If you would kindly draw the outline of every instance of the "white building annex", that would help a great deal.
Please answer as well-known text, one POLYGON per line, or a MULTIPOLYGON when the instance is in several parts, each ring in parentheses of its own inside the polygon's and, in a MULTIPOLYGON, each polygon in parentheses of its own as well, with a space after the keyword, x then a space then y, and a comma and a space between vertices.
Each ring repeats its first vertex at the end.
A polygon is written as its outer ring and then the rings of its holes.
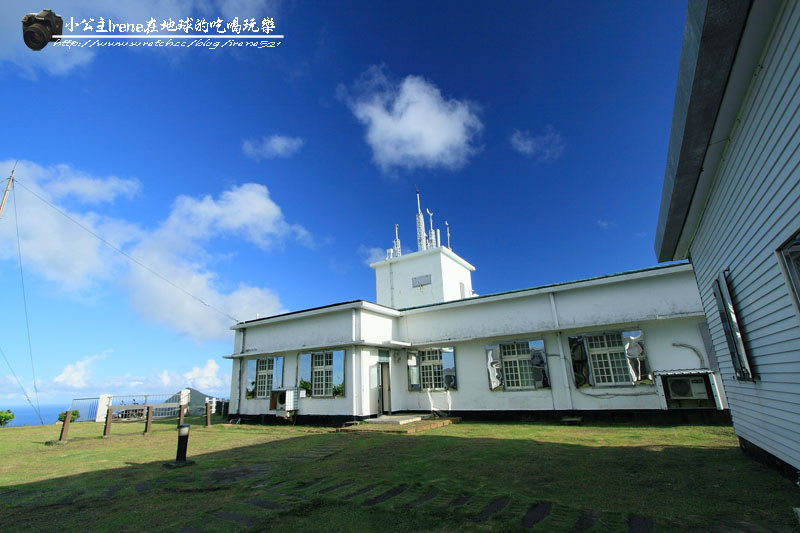
POLYGON ((800 464, 800 3, 793 1, 692 0, 689 7, 682 50, 655 248, 659 261, 690 259, 693 265, 728 396, 734 429, 743 449, 796 477, 800 464))
POLYGON ((679 264, 477 297, 472 290, 471 274, 476 268, 452 251, 433 224, 432 212, 428 229, 417 195, 417 252, 403 254, 397 231, 385 260, 370 264, 376 273, 377 303, 358 300, 242 322, 232 327, 235 331, 232 375, 230 417, 268 416, 333 417, 342 420, 362 419, 386 413, 419 412, 469 413, 606 411, 723 410, 727 407, 691 265, 679 264))

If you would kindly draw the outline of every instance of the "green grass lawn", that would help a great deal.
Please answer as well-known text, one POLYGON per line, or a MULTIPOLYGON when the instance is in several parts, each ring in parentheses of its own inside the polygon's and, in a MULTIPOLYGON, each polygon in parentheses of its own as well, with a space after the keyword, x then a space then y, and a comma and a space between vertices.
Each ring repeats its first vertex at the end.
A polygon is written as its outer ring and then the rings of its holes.
POLYGON ((203 426, 199 418, 190 421, 189 458, 196 461, 195 466, 170 470, 161 464, 174 459, 177 437, 174 421, 155 423, 151 435, 142 436, 143 423, 114 424, 111 438, 101 440, 102 424, 73 423, 67 445, 47 446, 43 442, 58 439, 60 425, 0 428, 0 531, 61 531, 226 531, 275 529, 304 531, 421 530, 524 530, 536 520, 535 531, 571 531, 579 520, 593 531, 627 531, 631 518, 653 524, 653 531, 796 531, 792 507, 800 507, 800 488, 742 454, 730 427, 710 426, 650 427, 626 424, 571 426, 537 423, 459 423, 416 434, 336 433, 320 428, 293 426, 203 426))

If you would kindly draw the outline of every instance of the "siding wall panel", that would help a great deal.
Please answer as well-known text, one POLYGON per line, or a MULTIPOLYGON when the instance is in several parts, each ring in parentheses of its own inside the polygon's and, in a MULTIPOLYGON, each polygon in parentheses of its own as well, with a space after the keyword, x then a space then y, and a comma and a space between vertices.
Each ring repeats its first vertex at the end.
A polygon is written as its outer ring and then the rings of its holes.
POLYGON ((799 468, 800 464, 800 324, 775 250, 800 227, 800 85, 796 81, 800 75, 800 3, 787 2, 768 44, 762 65, 740 109, 740 117, 729 136, 730 142, 717 169, 710 196, 690 249, 700 292, 728 397, 737 434, 799 468), (734 372, 711 286, 719 273, 729 268, 731 289, 751 363, 759 377, 758 383, 738 382, 733 377, 734 372))

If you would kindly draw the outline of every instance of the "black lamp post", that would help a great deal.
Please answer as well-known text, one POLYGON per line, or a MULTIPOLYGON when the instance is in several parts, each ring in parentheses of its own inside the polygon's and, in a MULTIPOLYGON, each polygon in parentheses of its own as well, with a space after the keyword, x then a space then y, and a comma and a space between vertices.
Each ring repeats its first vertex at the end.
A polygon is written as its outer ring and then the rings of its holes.
POLYGON ((186 459, 190 426, 189 424, 180 424, 178 427, 178 442, 176 460, 172 462, 164 463, 164 467, 172 468, 191 465, 195 462, 186 459))

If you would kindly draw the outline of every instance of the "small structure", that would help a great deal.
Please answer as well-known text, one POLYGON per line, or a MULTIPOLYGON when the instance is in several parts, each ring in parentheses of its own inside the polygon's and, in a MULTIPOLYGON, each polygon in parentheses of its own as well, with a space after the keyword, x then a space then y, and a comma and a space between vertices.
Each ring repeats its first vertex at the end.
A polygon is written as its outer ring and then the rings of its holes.
POLYGON ((800 2, 707 0, 689 2, 655 247, 659 262, 691 258, 731 409, 734 428, 744 449, 761 450, 792 466, 791 471, 800 469, 800 247, 800 190, 798 110, 800 106, 800 69, 797 64, 800 47, 800 2))
POLYGON ((452 414, 539 411, 576 411, 702 409, 721 410, 728 407, 710 347, 704 315, 690 264, 682 264, 625 272, 608 276, 481 296, 473 293, 471 277, 474 267, 441 242, 440 232, 433 227, 433 213, 427 210, 430 227, 426 229, 418 194, 416 219, 418 251, 403 254, 398 231, 384 261, 375 262, 377 303, 358 300, 243 322, 235 325, 235 344, 232 356, 231 416, 295 416, 336 417, 342 420, 363 419, 391 413, 443 411, 452 414))

